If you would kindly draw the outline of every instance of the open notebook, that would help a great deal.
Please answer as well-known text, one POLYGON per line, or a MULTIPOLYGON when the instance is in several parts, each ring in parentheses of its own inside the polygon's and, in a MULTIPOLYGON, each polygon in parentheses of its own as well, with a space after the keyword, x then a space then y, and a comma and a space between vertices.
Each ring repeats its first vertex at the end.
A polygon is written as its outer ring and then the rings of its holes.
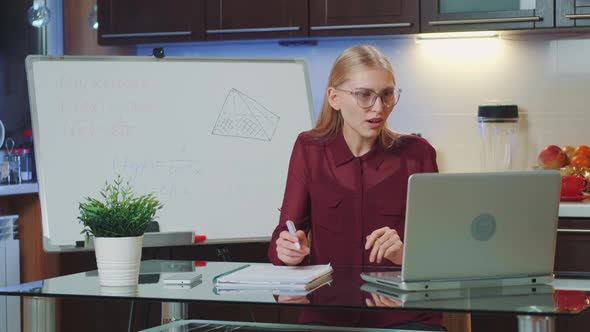
POLYGON ((221 289, 243 289, 308 290, 312 289, 332 279, 331 278, 332 267, 328 265, 294 266, 277 266, 270 264, 249 264, 237 269, 227 272, 214 278, 216 288, 221 289))

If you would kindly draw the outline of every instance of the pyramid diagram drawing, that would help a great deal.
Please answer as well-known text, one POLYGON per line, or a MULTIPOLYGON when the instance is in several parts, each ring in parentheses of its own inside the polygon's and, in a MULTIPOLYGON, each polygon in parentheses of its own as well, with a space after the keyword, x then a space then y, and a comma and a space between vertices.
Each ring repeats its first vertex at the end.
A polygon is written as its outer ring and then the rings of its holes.
POLYGON ((229 136, 271 141, 277 127, 280 117, 270 111, 257 101, 237 89, 232 88, 226 97, 219 115, 212 132, 213 135, 229 136))

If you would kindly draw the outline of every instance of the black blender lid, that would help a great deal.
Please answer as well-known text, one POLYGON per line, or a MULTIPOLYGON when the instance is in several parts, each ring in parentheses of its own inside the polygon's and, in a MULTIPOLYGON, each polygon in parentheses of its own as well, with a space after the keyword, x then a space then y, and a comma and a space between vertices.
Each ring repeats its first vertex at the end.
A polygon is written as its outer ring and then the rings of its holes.
POLYGON ((478 117, 491 118, 518 118, 518 109, 517 105, 480 105, 478 108, 478 117))

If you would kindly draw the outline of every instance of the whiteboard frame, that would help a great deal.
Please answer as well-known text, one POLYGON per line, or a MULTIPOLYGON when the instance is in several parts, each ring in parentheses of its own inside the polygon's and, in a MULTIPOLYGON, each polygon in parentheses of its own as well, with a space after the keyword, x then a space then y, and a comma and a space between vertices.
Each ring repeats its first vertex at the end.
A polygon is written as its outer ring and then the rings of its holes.
MULTIPOLYGON (((263 58, 207 58, 185 57, 170 57, 158 58, 147 56, 62 56, 28 55, 25 60, 33 136, 34 142, 41 141, 37 112, 36 94, 34 80, 33 63, 44 61, 55 61, 118 62, 197 62, 234 63, 238 62, 249 63, 293 63, 302 65, 308 98, 309 109, 312 127, 316 120, 313 103, 313 99, 310 81, 308 64, 302 59, 295 58, 289 59, 263 58)), ((49 222, 46 218, 47 212, 47 196, 45 190, 45 180, 42 172, 37 171, 37 180, 39 188, 39 196, 41 212, 42 234, 43 250, 49 252, 65 252, 94 250, 92 238, 86 240, 83 248, 73 245, 60 245, 52 243, 50 238, 45 236, 43 229, 49 227, 49 222)), ((161 247, 190 245, 195 244, 193 231, 185 232, 171 232, 145 233, 143 247, 161 247)), ((231 238, 207 240, 197 244, 226 244, 264 242, 269 242, 271 237, 231 238)), ((34 152, 36 156, 41 156, 39 149, 39 144, 34 144, 34 152)), ((35 166, 39 171, 39 157, 35 166)))

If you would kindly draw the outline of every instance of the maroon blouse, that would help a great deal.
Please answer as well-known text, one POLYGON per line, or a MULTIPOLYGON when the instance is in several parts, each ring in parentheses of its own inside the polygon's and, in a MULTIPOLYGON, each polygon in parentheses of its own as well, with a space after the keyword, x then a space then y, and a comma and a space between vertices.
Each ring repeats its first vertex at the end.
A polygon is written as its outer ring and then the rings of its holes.
MULTIPOLYGON (((395 229, 403 240, 408 176, 414 173, 438 172, 435 149, 425 140, 415 135, 405 135, 398 138, 392 148, 386 149, 376 143, 371 151, 360 157, 355 157, 348 147, 341 131, 336 138, 328 141, 315 139, 307 132, 300 134, 295 143, 291 156, 285 192, 278 225, 273 232, 269 250, 270 261, 277 265, 284 265, 277 257, 276 241, 282 231, 287 230, 286 220, 293 220, 297 228, 311 232, 310 255, 301 264, 320 264, 368 266, 394 266, 389 260, 383 259, 381 264, 369 262, 370 249, 364 250, 366 236, 385 226, 395 229)), ((440 324, 440 314, 413 312, 368 312, 364 320, 361 314, 355 315, 349 311, 342 313, 349 319, 336 325, 385 326, 416 320, 435 325, 440 324)), ((318 322, 339 323, 327 315, 315 310, 308 311, 299 319, 305 322, 318 322)))

